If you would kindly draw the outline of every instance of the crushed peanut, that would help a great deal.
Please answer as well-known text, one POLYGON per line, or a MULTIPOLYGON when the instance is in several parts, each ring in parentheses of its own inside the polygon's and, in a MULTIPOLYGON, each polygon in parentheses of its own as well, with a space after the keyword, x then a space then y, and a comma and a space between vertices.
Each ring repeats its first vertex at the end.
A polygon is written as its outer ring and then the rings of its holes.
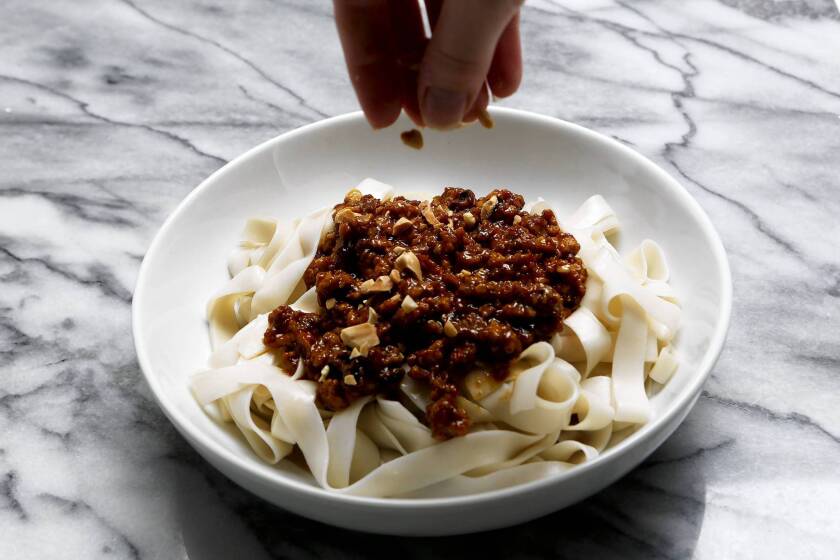
POLYGON ((333 219, 336 224, 346 223, 354 220, 360 216, 360 215, 354 212, 349 208, 342 208, 336 212, 333 219))
POLYGON ((437 218, 432 209, 428 201, 423 201, 420 205, 420 211, 421 213, 428 223, 434 227, 440 227, 442 224, 437 218))
POLYGON ((417 279, 422 281, 423 276, 421 266, 419 260, 415 254, 410 251, 406 251, 397 258, 395 262, 397 269, 401 271, 407 269, 411 271, 417 279))
POLYGON ((371 323, 361 323, 341 330, 340 337, 343 343, 347 346, 358 350, 361 355, 367 355, 367 352, 370 348, 379 344, 379 340, 375 326, 371 323))
POLYGON ((393 283, 390 277, 382 275, 378 277, 376 280, 370 279, 363 281, 359 288, 362 293, 383 292, 387 292, 391 290, 393 286, 393 283))
POLYGON ((492 213, 498 203, 498 197, 494 194, 488 199, 484 202, 481 208, 481 215, 482 219, 487 219, 492 213))
POLYGON ((410 312, 418 308, 418 306, 414 299, 409 295, 406 295, 401 304, 401 309, 406 312, 410 312))
POLYGON ((451 338, 456 336, 458 332, 456 327, 450 322, 452 321, 447 320, 444 325, 443 329, 446 336, 451 338))
POLYGON ((489 113, 486 108, 481 108, 478 112, 478 119, 482 127, 489 129, 493 128, 495 123, 492 117, 489 113))
POLYGON ((404 217, 400 217, 394 224, 392 227, 392 235, 398 235, 408 230, 413 226, 412 221, 404 217))
POLYGON ((357 382, 354 376, 350 374, 348 374, 344 376, 344 384, 349 385, 353 386, 357 385, 357 382))

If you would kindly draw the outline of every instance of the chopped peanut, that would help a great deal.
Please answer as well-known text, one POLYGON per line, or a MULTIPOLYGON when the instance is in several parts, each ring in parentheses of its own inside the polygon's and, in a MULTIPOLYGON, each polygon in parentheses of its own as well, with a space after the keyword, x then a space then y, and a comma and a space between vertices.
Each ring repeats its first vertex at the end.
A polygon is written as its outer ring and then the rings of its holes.
POLYGON ((410 312, 418 308, 418 306, 414 299, 410 295, 406 295, 401 304, 401 308, 406 312, 410 312))
POLYGON ((428 201, 423 201, 420 205, 420 211, 421 213, 428 223, 434 227, 439 227, 443 224, 437 219, 428 201))
POLYGON ((359 287, 359 288, 362 293, 380 292, 387 292, 391 290, 393 286, 393 283, 390 277, 382 275, 378 277, 376 280, 370 279, 364 281, 359 287))
POLYGON ((340 337, 342 341, 347 346, 358 350, 361 355, 366 355, 370 348, 379 344, 379 340, 375 326, 371 323, 363 323, 342 329, 340 333, 340 337))
POLYGON ((496 195, 492 195, 489 199, 484 202, 481 208, 481 215, 482 219, 487 219, 492 213, 498 203, 498 198, 496 195))
POLYGON ((395 263, 398 270, 403 271, 406 269, 410 270, 418 280, 422 280, 423 277, 420 262, 416 255, 410 251, 406 251, 397 258, 395 263))
POLYGON ((392 235, 398 235, 410 229, 413 226, 412 221, 404 217, 402 217, 397 220, 392 227, 392 235))

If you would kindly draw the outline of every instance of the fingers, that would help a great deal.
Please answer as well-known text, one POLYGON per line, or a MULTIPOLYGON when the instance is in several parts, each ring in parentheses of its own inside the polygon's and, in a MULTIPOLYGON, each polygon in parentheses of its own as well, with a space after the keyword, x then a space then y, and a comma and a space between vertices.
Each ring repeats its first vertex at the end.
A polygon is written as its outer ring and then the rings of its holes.
POLYGON ((479 118, 479 114, 482 110, 486 110, 489 103, 489 95, 486 87, 482 86, 474 102, 463 118, 463 122, 468 123, 473 122, 479 118))
POLYGON ((393 53, 390 16, 388 0, 334 0, 336 22, 350 78, 362 108, 370 124, 375 128, 387 127, 398 118, 401 108, 401 81, 394 77, 398 75, 393 53))
MULTIPOLYGON (((443 5, 421 65, 419 80, 420 111, 427 125, 437 128, 450 128, 459 124, 467 112, 475 103, 482 88, 494 57, 499 40, 523 2, 512 0, 446 0, 443 5)), ((509 66, 503 66, 506 73, 509 66)), ((518 29, 514 37, 518 39, 518 29)), ((503 74, 506 80, 509 74, 503 74)))
POLYGON ((427 17, 429 21, 430 28, 433 30, 436 25, 440 15, 444 0, 424 0, 426 8, 427 17))
POLYGON ((419 5, 416 1, 396 0, 390 0, 390 13, 394 44, 394 56, 399 74, 401 103, 407 114, 418 126, 424 126, 419 106, 418 92, 418 75, 420 63, 428 40, 425 35, 419 5))
POLYGON ((494 95, 505 97, 515 92, 521 80, 522 70, 518 18, 518 9, 523 0, 424 0, 434 35, 429 43, 423 32, 421 16, 417 4, 403 0, 334 0, 336 21, 350 77, 363 111, 374 129, 389 126, 398 118, 401 107, 419 125, 447 128, 477 119, 479 110, 487 107, 488 97, 484 86, 485 76, 494 95))
POLYGON ((487 78, 493 94, 498 97, 507 97, 513 94, 519 87, 522 77, 522 56, 519 29, 519 15, 518 12, 508 24, 498 41, 487 78))

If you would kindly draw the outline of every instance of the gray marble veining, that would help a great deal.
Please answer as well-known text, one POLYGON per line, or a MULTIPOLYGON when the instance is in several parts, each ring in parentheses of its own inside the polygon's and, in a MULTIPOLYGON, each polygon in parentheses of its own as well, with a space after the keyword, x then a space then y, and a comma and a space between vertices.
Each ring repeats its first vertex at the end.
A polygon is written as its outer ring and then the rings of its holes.
POLYGON ((442 539, 394 539, 328 529, 270 506, 228 482, 185 445, 153 402, 137 367, 130 332, 130 302, 135 276, 146 247, 169 211, 202 178, 249 147, 300 124, 356 109, 333 28, 330 3, 322 1, 7 0, 0 11, 0 503, 0 558, 364 558, 380 552, 407 558, 483 555, 576 558, 837 558, 840 554, 840 322, 840 16, 831 0, 530 0, 522 16, 526 74, 522 90, 503 104, 566 118, 617 138, 658 162, 684 184, 712 217, 729 251, 735 282, 735 307, 728 345, 692 414, 660 450, 623 480, 575 507, 521 526, 488 534, 442 539))

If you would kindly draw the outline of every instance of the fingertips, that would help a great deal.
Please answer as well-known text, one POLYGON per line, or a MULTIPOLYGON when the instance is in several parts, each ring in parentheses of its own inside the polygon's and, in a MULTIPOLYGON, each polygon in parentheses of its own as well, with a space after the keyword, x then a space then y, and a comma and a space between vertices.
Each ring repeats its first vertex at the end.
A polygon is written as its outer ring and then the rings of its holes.
POLYGON ((470 123, 478 120, 480 112, 486 110, 489 103, 489 95, 486 87, 482 87, 476 99, 463 118, 463 122, 470 123))
POLYGON ((508 0, 459 0, 444 2, 423 59, 419 79, 419 92, 421 113, 428 126, 441 129, 451 128, 461 123, 481 93, 500 37, 517 11, 519 3, 508 0))
POLYGON ((386 127, 393 123, 398 117, 401 109, 401 91, 399 81, 394 79, 396 68, 389 59, 380 59, 364 65, 348 66, 352 83, 361 107, 367 119, 373 128, 377 129, 386 127))
POLYGON ((466 111, 469 100, 468 93, 436 87, 428 87, 423 90, 420 106, 423 119, 430 127, 442 130, 454 128, 461 122, 466 111))
POLYGON ((399 115, 401 104, 401 85, 399 79, 394 78, 398 73, 392 50, 392 38, 388 0, 373 0, 362 3, 349 0, 335 0, 335 19, 344 53, 349 75, 363 111, 373 128, 383 128, 393 123, 399 115))
POLYGON ((407 2, 403 0, 390 0, 390 14, 394 40, 393 53, 399 74, 397 78, 401 83, 401 100, 402 106, 406 113, 417 126, 424 126, 418 99, 418 72, 425 48, 428 41, 424 31, 421 13, 418 2, 407 2))
POLYGON ((402 106, 399 89, 389 86, 385 86, 374 79, 364 81, 355 89, 362 109, 370 125, 375 129, 386 128, 395 122, 399 116, 402 106))
POLYGON ((501 98, 510 96, 517 91, 522 79, 522 55, 519 28, 519 16, 517 13, 511 20, 503 32, 497 44, 487 78, 493 95, 501 98))

